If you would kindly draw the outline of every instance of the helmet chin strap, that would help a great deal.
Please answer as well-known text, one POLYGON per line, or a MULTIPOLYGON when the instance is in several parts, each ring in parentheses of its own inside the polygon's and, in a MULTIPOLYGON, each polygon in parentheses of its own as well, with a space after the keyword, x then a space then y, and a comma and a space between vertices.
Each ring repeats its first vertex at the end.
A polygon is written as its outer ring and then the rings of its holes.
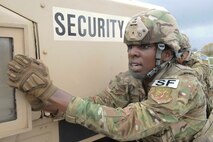
POLYGON ((156 65, 152 70, 148 72, 146 76, 148 77, 146 78, 150 78, 160 70, 165 64, 161 64, 161 56, 162 52, 165 48, 165 44, 161 43, 158 43, 157 45, 156 60, 156 65))

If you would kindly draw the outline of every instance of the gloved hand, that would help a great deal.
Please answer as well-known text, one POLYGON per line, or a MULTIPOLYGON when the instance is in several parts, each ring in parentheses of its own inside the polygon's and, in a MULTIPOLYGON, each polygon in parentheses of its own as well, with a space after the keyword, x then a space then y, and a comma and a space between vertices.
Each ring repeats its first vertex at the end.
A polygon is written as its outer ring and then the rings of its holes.
POLYGON ((47 103, 47 101, 44 102, 38 98, 37 98, 34 96, 30 94, 25 94, 26 99, 27 99, 31 106, 32 111, 37 111, 41 110, 46 107, 47 103))
POLYGON ((55 92, 57 89, 52 83, 52 82, 49 77, 49 75, 48 68, 42 63, 32 58, 22 55, 16 55, 13 60, 9 62, 8 68, 9 68, 8 72, 9 80, 9 84, 10 86, 20 90, 28 95, 32 95, 44 102, 50 98, 55 92))

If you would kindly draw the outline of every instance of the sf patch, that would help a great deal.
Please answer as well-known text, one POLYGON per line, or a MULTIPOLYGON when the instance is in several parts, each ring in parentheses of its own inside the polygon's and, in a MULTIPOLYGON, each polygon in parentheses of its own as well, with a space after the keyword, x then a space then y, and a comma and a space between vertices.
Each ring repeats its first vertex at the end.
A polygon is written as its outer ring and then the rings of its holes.
POLYGON ((159 80, 155 80, 155 82, 151 85, 153 86, 162 87, 177 88, 178 84, 179 84, 179 80, 175 79, 161 79, 159 80))
POLYGON ((153 87, 150 91, 150 96, 153 100, 159 104, 162 104, 167 103, 171 101, 172 101, 172 95, 171 97, 172 88, 164 87, 153 87))

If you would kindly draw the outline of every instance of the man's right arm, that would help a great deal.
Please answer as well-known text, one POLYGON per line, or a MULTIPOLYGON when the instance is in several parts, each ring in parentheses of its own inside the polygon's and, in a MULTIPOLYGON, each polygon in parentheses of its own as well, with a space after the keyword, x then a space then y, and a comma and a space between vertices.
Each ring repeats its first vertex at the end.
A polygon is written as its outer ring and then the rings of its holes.
POLYGON ((111 80, 109 84, 104 90, 97 94, 96 95, 84 98, 84 100, 90 101, 96 104, 104 105, 107 106, 115 108, 119 107, 123 107, 122 108, 128 105, 129 102, 130 104, 129 91, 129 83, 124 81, 127 80, 128 76, 126 73, 120 73, 112 80, 111 80))

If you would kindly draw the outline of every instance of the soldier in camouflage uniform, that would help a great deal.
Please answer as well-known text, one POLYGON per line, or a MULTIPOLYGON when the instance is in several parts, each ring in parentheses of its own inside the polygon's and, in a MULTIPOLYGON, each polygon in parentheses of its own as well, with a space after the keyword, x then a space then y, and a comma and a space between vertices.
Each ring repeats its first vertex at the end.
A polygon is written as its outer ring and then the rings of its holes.
POLYGON ((196 52, 191 52, 190 50, 191 46, 190 46, 188 37, 184 34, 182 34, 182 38, 180 46, 181 46, 182 56, 176 60, 178 61, 178 62, 184 65, 188 66, 192 68, 196 71, 198 79, 201 81, 204 91, 206 95, 207 101, 207 115, 208 119, 207 122, 201 131, 194 136, 196 139, 192 142, 212 142, 213 140, 213 125, 212 127, 213 121, 213 114, 212 110, 213 106, 213 90, 212 81, 213 81, 210 69, 209 61, 207 56, 198 51, 196 52))
POLYGON ((213 79, 211 73, 210 65, 207 56, 203 54, 198 51, 197 52, 193 52, 190 50, 191 48, 188 37, 185 34, 181 33, 181 40, 180 44, 181 48, 181 57, 177 59, 178 63, 188 66, 195 70, 198 78, 202 84, 204 91, 205 95, 206 93, 208 104, 208 111, 207 109, 208 114, 208 116, 213 107, 213 79))
POLYGON ((131 19, 126 27, 124 41, 128 47, 129 71, 118 75, 110 84, 108 88, 97 96, 92 98, 84 99, 74 96, 54 86, 50 80, 47 68, 41 62, 23 55, 17 55, 9 64, 9 84, 13 87, 46 103, 47 105, 44 109, 56 115, 64 111, 64 117, 66 121, 83 125, 83 126, 117 140, 122 141, 140 140, 144 142, 171 142, 175 141, 180 142, 192 141, 194 135, 202 129, 206 121, 206 106, 205 95, 199 82, 196 77, 196 73, 189 67, 183 66, 174 62, 173 58, 179 57, 179 51, 180 36, 176 21, 172 15, 168 12, 157 10, 149 10, 139 14, 131 19))

